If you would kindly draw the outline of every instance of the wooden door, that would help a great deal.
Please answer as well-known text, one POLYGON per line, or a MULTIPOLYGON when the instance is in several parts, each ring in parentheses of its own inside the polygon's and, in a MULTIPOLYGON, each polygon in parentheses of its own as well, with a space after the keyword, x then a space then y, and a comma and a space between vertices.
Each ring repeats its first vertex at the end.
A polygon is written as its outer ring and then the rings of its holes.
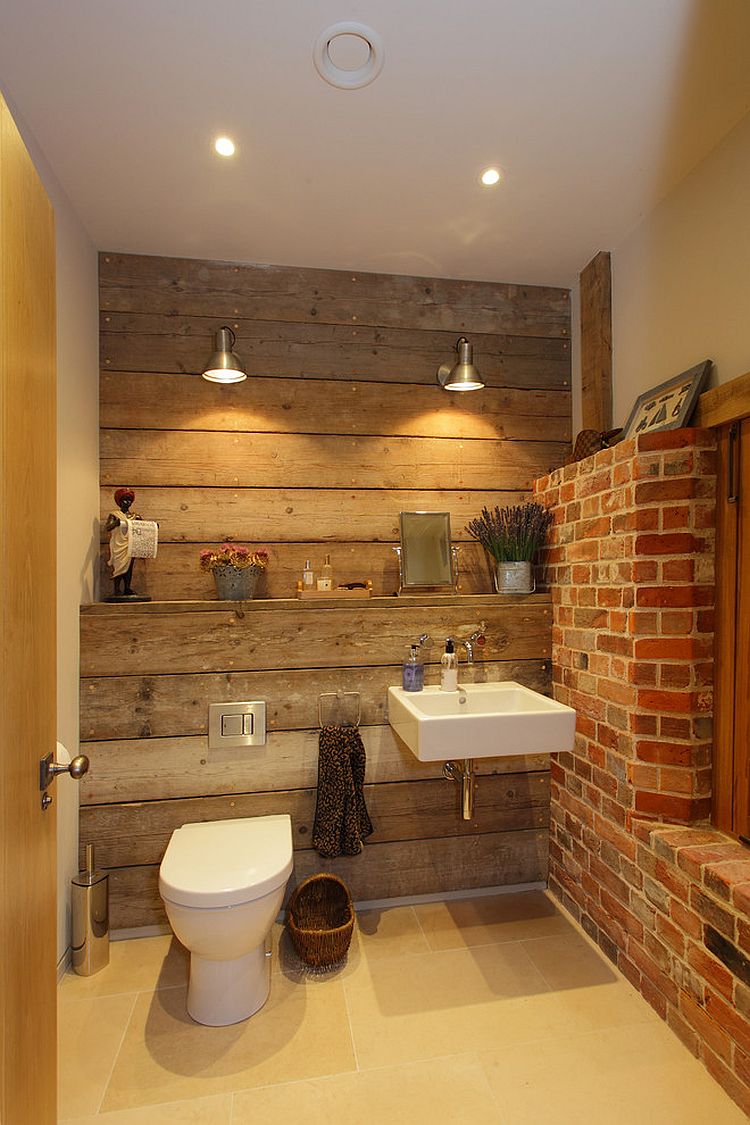
POLYGON ((717 541, 714 748, 713 804, 715 825, 750 843, 750 417, 722 426, 718 433, 719 466, 717 481, 717 541))
POLYGON ((5 103, 0 101, 0 566, 2 665, 0 669, 0 1106, 1 1125, 51 1125, 56 1119, 56 880, 55 805, 43 813, 38 784, 39 758, 55 748, 56 707, 55 604, 56 477, 55 316, 55 255, 53 211, 5 103))

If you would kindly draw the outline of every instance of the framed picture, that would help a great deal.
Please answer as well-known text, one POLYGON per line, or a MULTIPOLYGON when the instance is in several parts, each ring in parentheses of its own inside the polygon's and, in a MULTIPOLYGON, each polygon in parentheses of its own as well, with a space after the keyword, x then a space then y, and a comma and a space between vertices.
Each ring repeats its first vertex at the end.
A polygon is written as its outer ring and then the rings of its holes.
POLYGON ((670 379, 642 394, 637 398, 623 432, 623 440, 642 434, 687 426, 698 398, 712 365, 712 360, 706 360, 681 374, 670 379))

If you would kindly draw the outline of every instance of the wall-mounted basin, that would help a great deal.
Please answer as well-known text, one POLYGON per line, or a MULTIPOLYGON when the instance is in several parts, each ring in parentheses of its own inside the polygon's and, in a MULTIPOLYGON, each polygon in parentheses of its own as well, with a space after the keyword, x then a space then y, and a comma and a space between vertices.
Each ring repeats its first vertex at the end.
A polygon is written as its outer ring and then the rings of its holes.
POLYGON ((420 761, 482 758, 569 751, 573 749, 575 710, 513 681, 461 685, 457 692, 444 692, 434 685, 419 692, 408 692, 399 687, 389 687, 388 692, 389 724, 420 761))

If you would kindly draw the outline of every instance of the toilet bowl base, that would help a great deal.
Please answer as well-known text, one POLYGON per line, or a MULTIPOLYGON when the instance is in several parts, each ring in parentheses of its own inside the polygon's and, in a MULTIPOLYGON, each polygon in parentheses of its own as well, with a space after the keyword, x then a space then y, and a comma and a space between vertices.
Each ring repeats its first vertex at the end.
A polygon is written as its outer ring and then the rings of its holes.
POLYGON ((191 953, 187 1005, 188 1013, 195 1022, 210 1026, 221 1026, 241 1022, 254 1014, 265 1004, 270 991, 271 957, 266 955, 265 942, 261 944, 249 953, 233 960, 215 961, 191 953))

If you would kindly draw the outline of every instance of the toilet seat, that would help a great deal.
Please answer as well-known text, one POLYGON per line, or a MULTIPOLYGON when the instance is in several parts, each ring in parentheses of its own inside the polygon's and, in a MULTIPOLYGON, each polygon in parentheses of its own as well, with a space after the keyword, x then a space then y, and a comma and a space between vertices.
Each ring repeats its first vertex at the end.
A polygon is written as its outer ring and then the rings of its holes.
POLYGON ((159 888, 162 898, 178 905, 200 909, 213 909, 236 906, 262 897, 285 884, 293 869, 291 825, 290 817, 286 814, 270 816, 186 824, 173 832, 160 867, 159 888))

